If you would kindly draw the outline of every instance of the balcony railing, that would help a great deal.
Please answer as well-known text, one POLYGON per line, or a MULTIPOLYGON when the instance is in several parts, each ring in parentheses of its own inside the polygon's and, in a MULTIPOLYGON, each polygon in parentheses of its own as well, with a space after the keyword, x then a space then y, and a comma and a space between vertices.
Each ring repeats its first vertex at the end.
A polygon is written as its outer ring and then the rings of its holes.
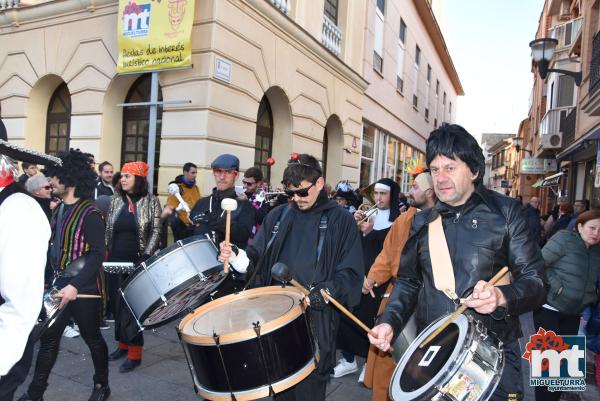
POLYGON ((326 15, 323 15, 322 36, 321 42, 326 48, 334 54, 339 57, 341 51, 341 47, 342 33, 335 23, 329 19, 326 15))
POLYGON ((592 55, 589 74, 590 86, 589 90, 590 94, 595 93, 600 87, 600 32, 597 32, 593 39, 592 50, 592 55))
POLYGON ((558 134, 562 133, 563 123, 567 116, 575 107, 567 107, 565 108, 560 108, 550 109, 544 116, 540 124, 540 135, 544 136, 547 135, 558 134))
POLYGON ((3 10, 15 8, 19 7, 21 2, 20 0, 0 0, 0 10, 3 10))
POLYGON ((280 10, 282 13, 287 15, 289 11, 289 0, 270 0, 271 4, 276 8, 280 10))
POLYGON ((557 50, 561 50, 565 48, 569 48, 575 40, 582 26, 583 19, 584 18, 580 17, 567 22, 556 26, 551 29, 550 33, 550 37, 558 40, 557 50))
POLYGON ((575 138, 576 116, 576 110, 575 108, 563 119, 561 128, 563 135, 562 145, 564 149, 570 145, 570 144, 574 142, 575 138))

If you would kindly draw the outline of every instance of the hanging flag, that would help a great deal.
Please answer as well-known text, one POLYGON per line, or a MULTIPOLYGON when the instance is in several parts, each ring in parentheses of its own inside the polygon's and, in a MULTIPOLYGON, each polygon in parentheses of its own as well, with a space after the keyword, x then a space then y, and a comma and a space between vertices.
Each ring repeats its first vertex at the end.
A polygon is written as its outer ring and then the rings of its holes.
POLYGON ((194 16, 194 0, 119 0, 119 7, 117 28, 118 42, 118 54, 117 71, 121 73, 128 72, 141 72, 191 66, 191 34, 194 16))

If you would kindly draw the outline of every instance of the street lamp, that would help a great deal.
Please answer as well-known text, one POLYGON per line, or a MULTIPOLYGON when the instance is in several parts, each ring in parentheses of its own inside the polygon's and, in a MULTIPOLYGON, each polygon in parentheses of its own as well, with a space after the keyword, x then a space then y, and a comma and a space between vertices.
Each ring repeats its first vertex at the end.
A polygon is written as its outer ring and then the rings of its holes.
POLYGON ((521 148, 523 140, 523 138, 519 137, 516 137, 512 138, 513 143, 517 152, 517 153, 521 151, 528 152, 532 157, 533 155, 532 151, 527 149, 521 148))
POLYGON ((529 45, 532 51, 532 57, 537 66, 539 75, 541 79, 545 79, 548 72, 555 72, 570 76, 574 79, 576 86, 580 86, 582 78, 582 73, 560 69, 549 69, 548 67, 558 43, 558 39, 548 38, 542 38, 531 41, 529 45))

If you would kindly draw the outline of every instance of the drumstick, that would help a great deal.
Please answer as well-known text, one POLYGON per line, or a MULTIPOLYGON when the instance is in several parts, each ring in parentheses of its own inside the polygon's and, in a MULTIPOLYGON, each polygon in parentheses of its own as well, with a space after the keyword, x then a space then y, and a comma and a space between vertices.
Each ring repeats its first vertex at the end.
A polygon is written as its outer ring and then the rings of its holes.
MULTIPOLYGON (((467 309, 467 305, 463 303, 446 321, 433 332, 420 344, 419 348, 423 348, 430 342, 450 324, 461 314, 467 309)), ((508 272, 508 267, 504 266, 484 287, 484 289, 494 286, 497 281, 508 272)), ((472 296, 467 299, 467 300, 471 300, 472 296)))
MULTIPOLYGON (((85 294, 77 294, 76 298, 90 299, 94 299, 101 298, 101 295, 85 294)), ((57 294, 55 295, 51 295, 52 297, 61 298, 62 298, 62 295, 57 294)))
MULTIPOLYGON (((231 215, 231 211, 237 209, 237 200, 229 198, 224 198, 221 203, 221 208, 226 211, 226 225, 225 240, 224 240, 227 245, 230 245, 230 237, 231 215)), ((229 260, 227 257, 224 261, 224 271, 226 274, 229 273, 229 260)))
MULTIPOLYGON (((368 287, 369 285, 368 281, 365 275, 364 279, 364 283, 365 287, 368 287)), ((372 289, 370 289, 369 291, 369 295, 370 294, 372 298, 375 298, 375 295, 372 289)))
MULTIPOLYGON (((226 227, 225 240, 226 244, 230 245, 230 233, 231 215, 231 211, 227 209, 226 214, 226 227)), ((229 260, 227 257, 224 262, 224 272, 227 274, 229 271, 229 260)))
MULTIPOLYGON (((325 289, 321 289, 320 292, 323 297, 326 301, 326 302, 330 302, 338 309, 343 313, 367 333, 376 338, 378 338, 377 334, 371 330, 361 321, 353 314, 349 311, 329 294, 325 289)), ((393 352, 393 348, 391 346, 388 348, 388 352, 393 352)))

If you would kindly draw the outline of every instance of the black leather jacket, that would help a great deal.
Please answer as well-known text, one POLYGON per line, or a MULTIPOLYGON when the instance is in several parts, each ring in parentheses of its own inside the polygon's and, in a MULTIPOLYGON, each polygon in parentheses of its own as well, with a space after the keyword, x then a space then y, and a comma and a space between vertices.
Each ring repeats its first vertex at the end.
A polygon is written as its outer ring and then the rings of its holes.
POLYGON ((445 294, 435 288, 432 271, 428 238, 428 223, 441 214, 445 234, 454 271, 456 292, 460 298, 467 297, 479 280, 489 281, 502 266, 508 266, 512 276, 512 284, 499 287, 507 301, 506 307, 501 307, 489 315, 481 315, 472 310, 467 310, 504 341, 513 340, 521 336, 518 315, 535 309, 543 304, 546 296, 544 264, 538 244, 532 240, 521 208, 515 200, 479 186, 465 204, 455 208, 438 201, 434 208, 425 210, 415 215, 409 236, 401 257, 397 283, 379 323, 389 323, 394 329, 394 336, 399 333, 412 313, 416 312, 417 328, 420 332, 430 323, 446 313, 455 312, 456 306, 445 294))

